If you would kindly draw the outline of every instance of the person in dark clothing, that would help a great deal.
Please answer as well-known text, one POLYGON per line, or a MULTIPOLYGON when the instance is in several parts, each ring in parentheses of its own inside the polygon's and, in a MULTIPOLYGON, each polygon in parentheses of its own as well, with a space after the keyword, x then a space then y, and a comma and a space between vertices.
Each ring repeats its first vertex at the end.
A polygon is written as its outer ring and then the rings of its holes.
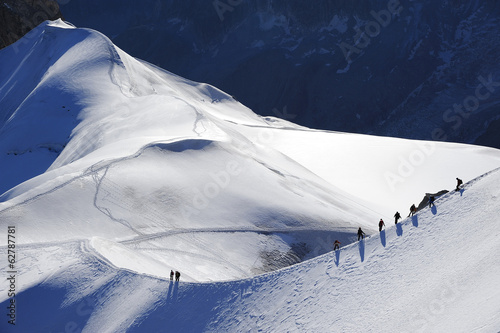
POLYGON ((170 275, 170 279, 172 282, 174 275, 174 274, 173 270, 171 270, 170 275))
POLYGON ((413 216, 416 212, 416 207, 413 203, 412 206, 410 208, 410 212, 408 216, 408 217, 413 216))
POLYGON ((431 208, 431 206, 435 206, 434 204, 435 198, 434 196, 430 196, 429 201, 429 208, 431 208))
POLYGON ((179 281, 180 277, 181 273, 180 275, 180 272, 176 271, 175 274, 175 281, 179 281))
POLYGON ((380 219, 379 224, 379 232, 381 232, 383 227, 385 226, 385 224, 383 220, 384 219, 380 219))
POLYGON ((460 186, 464 183, 463 182, 461 179, 457 178, 456 177, 457 182, 456 191, 459 191, 460 190, 460 186))
POLYGON ((395 220, 395 224, 397 224, 399 219, 401 218, 401 216, 399 212, 397 211, 394 216, 395 220))
POLYGON ((337 240, 335 240, 334 245, 333 251, 334 249, 334 251, 340 249, 340 245, 341 243, 337 240))
POLYGON ((358 241, 361 239, 359 238, 364 239, 364 236, 365 234, 362 230, 360 226, 357 233, 358 237, 358 241))

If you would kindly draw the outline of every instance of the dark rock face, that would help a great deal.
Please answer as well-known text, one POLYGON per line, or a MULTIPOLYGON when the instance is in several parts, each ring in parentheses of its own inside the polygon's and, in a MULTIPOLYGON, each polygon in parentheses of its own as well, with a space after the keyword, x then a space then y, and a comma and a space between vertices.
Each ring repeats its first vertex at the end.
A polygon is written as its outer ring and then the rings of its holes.
POLYGON ((39 24, 46 20, 54 20, 62 17, 57 1, 51 0, 4 0, 0 2, 0 49, 5 47, 15 42, 22 37, 39 24))
POLYGON ((111 38, 113 42, 130 54, 195 81, 208 82, 229 93, 261 115, 273 115, 315 128, 417 139, 473 143, 500 148, 500 12, 500 2, 495 0, 363 0, 214 0, 209 1, 187 0, 66 0, 61 9, 67 19, 74 24, 99 30, 111 38))
POLYGON ((448 190, 441 190, 441 191, 434 193, 426 193, 422 200, 419 204, 417 208, 417 211, 419 211, 422 209, 427 207, 428 206, 430 197, 433 196, 436 200, 441 196, 449 192, 448 190))

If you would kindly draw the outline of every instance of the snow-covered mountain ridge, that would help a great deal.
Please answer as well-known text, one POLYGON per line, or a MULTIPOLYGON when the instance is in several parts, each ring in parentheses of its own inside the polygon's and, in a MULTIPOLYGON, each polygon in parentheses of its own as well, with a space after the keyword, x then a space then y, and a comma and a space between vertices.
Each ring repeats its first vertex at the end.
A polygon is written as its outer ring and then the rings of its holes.
MULTIPOLYGON (((452 191, 437 200, 435 207, 423 210, 395 226, 391 224, 379 234, 300 264, 248 279, 224 282, 199 283, 174 282, 118 268, 94 251, 96 240, 80 242, 56 242, 49 244, 24 244, 17 249, 24 254, 18 267, 21 277, 16 301, 25 316, 19 316, 15 330, 4 321, 0 321, 1 331, 50 332, 71 329, 86 332, 238 332, 242 331, 335 332, 497 332, 500 328, 500 296, 497 281, 500 270, 497 218, 500 193, 500 171, 496 170, 469 183, 459 192, 452 191)), ((0 291, 3 309, 8 306, 5 289, 0 291)), ((144 263, 140 257, 128 257, 129 262, 144 263)))
POLYGON ((28 36, 0 52, 1 68, 0 99, 2 103, 0 161, 4 172, 0 210, 1 224, 23 226, 22 244, 94 239, 95 248, 108 259, 130 269, 164 277, 172 266, 182 271, 184 281, 222 280, 246 277, 292 264, 327 252, 336 237, 346 244, 353 241, 359 225, 368 233, 374 232, 378 219, 390 220, 396 209, 402 212, 425 193, 453 188, 455 174, 467 180, 500 166, 500 153, 496 149, 454 144, 425 142, 312 130, 272 117, 262 118, 215 87, 184 79, 129 56, 96 31, 76 28, 60 21, 42 24, 28 36), (141 255, 149 265, 130 265, 124 257, 141 255))
POLYGON ((102 32, 128 53, 191 79, 212 84, 233 95, 257 113, 263 115, 271 114, 314 128, 416 139, 469 143, 500 148, 499 128, 500 74, 498 67, 500 56, 500 3, 495 0, 444 1, 416 0, 409 1, 367 0, 361 1, 317 0, 312 4, 303 0, 248 0, 242 1, 148 0, 139 2, 131 0, 73 0, 60 6, 65 17, 78 26, 93 28, 102 32))
POLYGON ((240 126, 267 126, 268 122, 214 87, 185 80, 132 58, 114 46, 106 37, 94 31, 74 28, 59 21, 44 24, 33 31, 31 36, 2 51, 2 60, 11 65, 2 68, 2 101, 5 106, 1 131, 2 161, 7 176, 3 188, 8 189, 9 182, 27 180, 3 194, 2 223, 26 225, 22 242, 50 242, 62 239, 87 239, 97 236, 108 240, 124 242, 158 261, 148 272, 163 275, 165 263, 183 270, 185 279, 200 280, 247 276, 302 260, 316 250, 315 255, 328 251, 328 246, 318 246, 318 240, 336 236, 348 240, 355 232, 360 217, 363 222, 373 219, 373 213, 355 202, 348 194, 330 187, 319 177, 278 151, 238 133, 240 126), (15 46, 21 48, 22 57, 15 56, 15 46), (240 251, 245 251, 246 260, 239 260, 240 251), (228 251, 236 244, 240 244, 241 250, 228 251), (56 210, 47 210, 54 202, 58 202, 56 210), (179 253, 167 257, 163 253, 179 253))
MULTIPOLYGON (((23 39, 0 51, 0 163, 2 170, 0 205, 0 230, 15 237, 15 260, 3 260, 1 265, 5 280, 0 286, 0 307, 15 318, 15 327, 5 317, 0 322, 1 332, 178 332, 303 331, 326 332, 425 332, 460 331, 496 332, 500 327, 500 297, 496 282, 500 271, 497 219, 500 178, 500 152, 496 149, 468 145, 420 141, 313 130, 274 117, 260 117, 219 89, 180 77, 127 55, 100 33, 58 21, 44 23, 23 39), (391 219, 396 209, 404 216, 410 204, 420 200, 423 194, 454 188, 457 175, 467 181, 463 190, 442 195, 433 208, 424 208, 417 215, 394 226, 391 219), (353 243, 359 226, 372 236, 360 243, 353 243), (171 269, 181 271, 181 283, 170 282, 168 278, 171 269), (384 218, 387 229, 377 235, 375 230, 379 219, 384 218), (341 252, 330 252, 334 238, 342 241, 341 252)), ((1 237, 0 258, 12 253, 12 237, 1 237)))

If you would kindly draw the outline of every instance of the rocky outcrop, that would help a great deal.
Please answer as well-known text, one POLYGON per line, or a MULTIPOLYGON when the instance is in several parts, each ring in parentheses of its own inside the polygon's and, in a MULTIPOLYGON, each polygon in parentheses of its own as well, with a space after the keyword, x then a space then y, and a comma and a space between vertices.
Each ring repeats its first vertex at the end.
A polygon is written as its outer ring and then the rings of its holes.
POLYGON ((5 0, 0 2, 0 48, 3 48, 15 42, 45 20, 54 20, 62 17, 57 1, 51 0, 5 0))
POLYGON ((434 193, 426 193, 422 200, 419 204, 417 208, 417 212, 418 211, 428 206, 429 202, 429 198, 432 196, 436 199, 445 194, 449 192, 448 190, 441 190, 441 191, 434 193))

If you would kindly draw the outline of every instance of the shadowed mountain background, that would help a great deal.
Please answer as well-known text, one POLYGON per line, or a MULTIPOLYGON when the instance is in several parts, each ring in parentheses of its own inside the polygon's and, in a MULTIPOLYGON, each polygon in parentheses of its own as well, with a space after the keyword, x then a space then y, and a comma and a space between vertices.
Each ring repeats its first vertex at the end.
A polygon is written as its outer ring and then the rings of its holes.
POLYGON ((0 2, 0 49, 5 47, 15 42, 39 24, 46 20, 54 20, 62 17, 59 7, 58 2, 54 0, 4 0, 0 2))
POLYGON ((184 0, 148 0, 139 2, 130 0, 66 0, 59 2, 65 18, 77 26, 93 28, 106 34, 116 44, 130 54, 192 80, 209 83, 229 93, 259 114, 277 116, 308 127, 332 130, 419 139, 472 143, 500 148, 500 4, 494 0, 444 1, 418 0, 414 1, 380 0, 360 1, 320 0, 315 2, 292 0, 226 0, 206 1, 184 0))

